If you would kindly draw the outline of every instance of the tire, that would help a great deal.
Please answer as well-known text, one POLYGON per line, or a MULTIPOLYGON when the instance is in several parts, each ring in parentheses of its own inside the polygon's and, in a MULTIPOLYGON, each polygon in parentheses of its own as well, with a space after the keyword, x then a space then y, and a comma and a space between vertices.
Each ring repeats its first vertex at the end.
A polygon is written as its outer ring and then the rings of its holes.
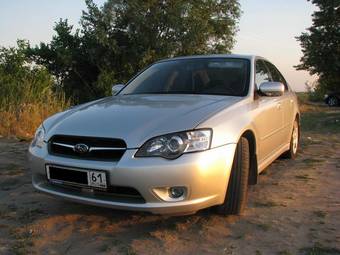
POLYGON ((290 146, 289 150, 284 153, 283 156, 284 158, 295 159, 297 155, 299 147, 300 133, 299 125, 297 120, 295 120, 293 126, 292 134, 291 135, 290 146))
POLYGON ((242 214, 245 208, 247 203, 248 187, 248 179, 249 175, 250 161, 249 144, 246 138, 242 137, 237 145, 232 167, 231 171, 224 203, 216 207, 216 213, 224 215, 238 215, 242 214))
POLYGON ((327 101, 327 103, 330 107, 334 107, 339 105, 339 99, 335 96, 330 96, 327 101))

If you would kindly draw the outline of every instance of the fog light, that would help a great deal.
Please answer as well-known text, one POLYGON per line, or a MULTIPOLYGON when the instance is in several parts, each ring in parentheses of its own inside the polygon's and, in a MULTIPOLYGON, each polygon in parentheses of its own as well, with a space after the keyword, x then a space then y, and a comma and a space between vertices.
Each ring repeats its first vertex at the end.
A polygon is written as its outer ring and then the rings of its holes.
POLYGON ((171 187, 169 190, 169 195, 171 198, 175 198, 175 199, 179 198, 183 196, 185 192, 185 188, 183 187, 171 187))

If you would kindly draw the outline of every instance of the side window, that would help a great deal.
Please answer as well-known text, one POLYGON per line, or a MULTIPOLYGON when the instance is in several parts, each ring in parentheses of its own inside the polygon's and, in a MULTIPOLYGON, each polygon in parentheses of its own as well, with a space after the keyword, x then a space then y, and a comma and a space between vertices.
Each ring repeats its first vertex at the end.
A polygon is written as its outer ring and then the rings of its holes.
POLYGON ((258 60, 257 59, 255 69, 256 67, 255 74, 255 82, 258 89, 261 84, 261 83, 266 82, 270 82, 271 80, 270 74, 266 66, 262 60, 258 60))
POLYGON ((274 65, 269 62, 266 61, 266 64, 271 74, 272 80, 276 82, 280 82, 285 85, 285 90, 288 91, 288 86, 286 81, 282 75, 274 65))

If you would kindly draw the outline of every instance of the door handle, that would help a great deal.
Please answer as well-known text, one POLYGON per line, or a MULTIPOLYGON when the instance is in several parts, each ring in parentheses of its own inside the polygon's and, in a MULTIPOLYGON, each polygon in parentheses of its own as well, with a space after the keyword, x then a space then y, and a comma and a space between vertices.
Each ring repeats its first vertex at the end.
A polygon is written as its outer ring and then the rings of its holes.
POLYGON ((277 103, 277 108, 280 109, 281 109, 281 103, 277 103))

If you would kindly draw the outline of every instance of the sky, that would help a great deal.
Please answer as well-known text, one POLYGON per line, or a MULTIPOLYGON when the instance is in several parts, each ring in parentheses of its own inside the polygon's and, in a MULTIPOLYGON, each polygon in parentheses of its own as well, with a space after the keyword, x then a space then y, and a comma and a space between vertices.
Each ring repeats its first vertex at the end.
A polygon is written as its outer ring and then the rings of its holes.
POLYGON ((305 90, 305 82, 311 82, 315 81, 316 77, 311 77, 307 71, 296 71, 293 66, 298 65, 302 54, 299 42, 295 38, 312 25, 312 14, 317 8, 306 0, 240 0, 243 13, 240 20, 239 27, 239 31, 236 38, 236 44, 233 50, 234 53, 259 55, 266 58, 271 62, 277 66, 293 89, 297 91, 301 91, 305 90))
MULTIPOLYGON (((299 91, 304 91, 306 81, 313 82, 316 78, 310 76, 306 71, 296 71, 293 66, 298 64, 299 60, 302 55, 300 46, 295 37, 299 35, 309 27, 312 23, 311 15, 316 9, 311 3, 306 0, 240 0, 242 12, 239 24, 239 31, 236 37, 236 43, 232 51, 233 53, 242 54, 250 54, 259 55, 266 58, 278 67, 294 90, 299 91)), ((79 19, 86 6, 83 0, 12 0, 8 1, 4 0, 0 0, 0 46, 16 46, 16 39, 28 39, 32 45, 38 44, 40 42, 49 42, 53 35, 53 25, 61 18, 67 18, 75 27, 79 26, 79 19)), ((94 0, 95 3, 100 5, 106 0, 94 0)))

